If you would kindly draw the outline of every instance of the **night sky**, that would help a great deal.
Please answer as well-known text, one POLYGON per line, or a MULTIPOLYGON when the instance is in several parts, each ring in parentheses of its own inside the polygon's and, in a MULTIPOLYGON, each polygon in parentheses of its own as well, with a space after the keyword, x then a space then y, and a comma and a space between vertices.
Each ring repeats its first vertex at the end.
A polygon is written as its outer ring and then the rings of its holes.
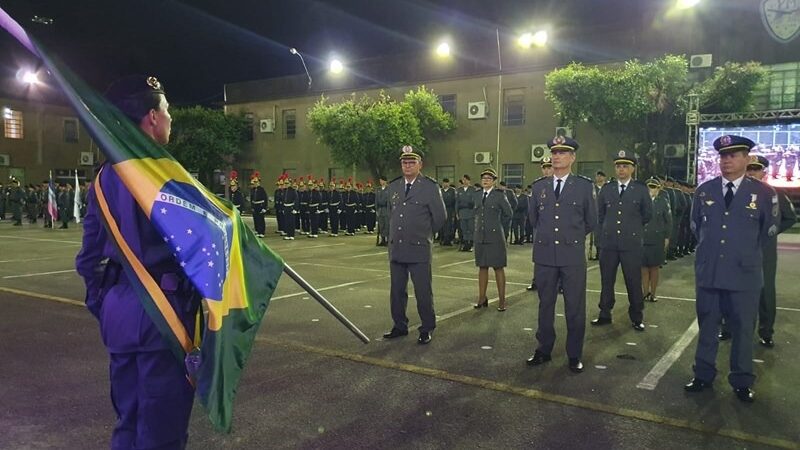
MULTIPOLYGON (((508 0, 423 1, 417 0, 344 0, 327 2, 307 0, 202 0, 184 1, 60 0, 0 0, 0 5, 47 47, 97 89, 102 90, 114 79, 130 73, 154 74, 165 83, 173 104, 210 104, 222 102, 223 83, 303 73, 301 62, 287 50, 294 46, 303 53, 311 71, 321 70, 334 52, 348 62, 385 55, 430 51, 433 42, 444 35, 458 43, 460 53, 469 53, 470 46, 494 42, 496 27, 507 37, 545 24, 563 35, 595 33, 638 23, 646 11, 656 11, 671 1, 663 0, 562 0, 558 1, 508 0), (35 15, 53 18, 52 25, 41 25, 30 20, 35 15)), ((0 39, 0 61, 6 78, 13 76, 18 67, 36 63, 4 34, 0 39)))

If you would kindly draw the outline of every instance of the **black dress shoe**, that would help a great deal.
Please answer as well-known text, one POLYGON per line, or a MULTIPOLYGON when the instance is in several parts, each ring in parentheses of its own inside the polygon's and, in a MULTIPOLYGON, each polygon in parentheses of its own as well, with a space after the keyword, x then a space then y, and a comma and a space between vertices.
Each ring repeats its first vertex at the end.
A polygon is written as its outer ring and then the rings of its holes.
POLYGON ((547 362, 551 361, 551 357, 549 354, 545 354, 537 350, 534 355, 526 360, 526 364, 530 366, 535 366, 543 364, 547 362))
POLYGON ((599 317, 589 322, 594 326, 598 326, 607 325, 612 323, 612 319, 610 318, 599 317))
POLYGON ((711 383, 702 380, 697 378, 693 378, 688 384, 684 385, 684 390, 688 392, 700 392, 707 388, 711 388, 711 383))
POLYGON ((408 331, 406 330, 402 330, 395 328, 391 328, 393 329, 389 332, 383 334, 383 338, 387 339, 391 339, 408 335, 408 331))
POLYGON ((535 283, 533 281, 530 286, 526 287, 526 290, 529 291, 533 291, 537 290, 537 287, 535 283))
POLYGON ((731 339, 732 336, 730 332, 728 331, 720 331, 718 334, 718 339, 721 341, 723 341, 731 339))
POLYGON ((760 338, 759 343, 761 345, 768 348, 773 348, 775 344, 774 345, 774 341, 771 337, 769 338, 760 338))
POLYGON ((748 386, 743 388, 738 388, 733 390, 735 394, 740 401, 747 403, 754 403, 754 393, 748 386))
POLYGON ((573 372, 574 373, 581 373, 584 369, 584 367, 582 363, 579 358, 570 358, 569 361, 569 370, 573 372))
POLYGON ((432 332, 429 332, 421 331, 418 338, 418 344, 422 345, 427 344, 432 340, 432 332))
POLYGON ((485 308, 488 307, 488 298, 484 298, 484 300, 472 306, 475 309, 485 308))
POLYGON ((641 322, 637 322, 639 323, 632 323, 632 328, 637 331, 641 332, 645 331, 645 325, 641 322))

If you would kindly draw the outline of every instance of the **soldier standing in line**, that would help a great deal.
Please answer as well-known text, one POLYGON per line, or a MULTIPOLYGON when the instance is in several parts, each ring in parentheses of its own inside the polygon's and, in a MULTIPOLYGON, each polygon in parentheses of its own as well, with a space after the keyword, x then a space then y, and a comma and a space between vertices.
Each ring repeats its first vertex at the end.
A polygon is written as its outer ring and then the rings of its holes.
MULTIPOLYGON (((365 194, 364 185, 360 183, 356 183, 356 189, 358 196, 357 208, 356 217, 356 230, 360 230, 365 228, 366 222, 365 215, 366 211, 365 202, 365 194)), ((368 232, 364 231, 365 235, 368 232)))
POLYGON ((596 326, 609 324, 613 321, 611 312, 615 304, 614 286, 616 281, 617 269, 621 264, 629 302, 628 314, 634 330, 642 332, 646 329, 643 323, 643 299, 641 274, 644 227, 652 218, 652 202, 646 185, 632 178, 637 162, 635 156, 621 149, 614 161, 617 181, 606 184, 602 189, 597 199, 599 229, 600 266, 602 285, 599 307, 599 316, 590 323, 596 326))
POLYGON ((318 238, 322 196, 320 190, 312 177, 309 177, 309 184, 310 190, 308 198, 309 199, 308 208, 310 231, 307 237, 310 238, 318 238))
POLYGON ((61 183, 59 187, 60 191, 58 195, 57 200, 59 218, 63 224, 58 228, 63 229, 68 229, 68 224, 73 217, 73 213, 74 195, 71 189, 71 185, 67 183, 61 183))
POLYGON ((597 210, 591 179, 570 174, 579 145, 573 138, 558 136, 549 141, 554 176, 541 178, 532 184, 532 195, 528 213, 535 230, 533 254, 535 277, 538 283, 539 304, 537 338, 539 344, 533 356, 527 360, 527 365, 538 366, 551 360, 551 353, 555 343, 554 315, 559 283, 563 282, 564 307, 567 324, 567 355, 569 359, 569 369, 576 374, 582 372, 584 367, 581 361, 584 341, 586 313, 586 237, 596 226, 597 210))
POLYGON ((376 222, 376 196, 373 190, 372 180, 368 180, 365 188, 365 192, 363 195, 363 201, 365 213, 365 219, 367 230, 367 234, 374 234, 376 222))
MULTIPOLYGON (((517 198, 513 190, 509 189, 505 181, 501 181, 498 185, 498 190, 504 193, 512 209, 512 211, 516 209, 517 205, 517 198)), ((504 219, 507 221, 503 224, 504 235, 509 242, 511 238, 511 226, 513 213, 504 219)))
POLYGON ((300 232, 301 235, 307 235, 311 232, 310 221, 310 211, 309 209, 310 193, 307 189, 305 179, 301 177, 298 184, 299 188, 298 194, 299 198, 299 206, 300 232))
POLYGON ((329 186, 328 197, 328 212, 330 223, 330 228, 329 237, 338 237, 342 198, 342 194, 340 190, 337 191, 335 179, 331 179, 329 186))
POLYGON ((240 214, 243 213, 244 198, 242 193, 239 188, 238 176, 238 172, 234 171, 231 171, 230 176, 230 200, 233 205, 239 210, 240 214))
POLYGON ((321 233, 328 234, 329 230, 329 214, 330 192, 326 189, 326 185, 324 179, 320 178, 318 182, 318 188, 320 192, 321 196, 319 220, 319 229, 321 233))
POLYGON ((652 219, 644 226, 642 269, 642 290, 644 294, 644 301, 657 302, 656 291, 658 284, 660 267, 665 263, 665 253, 671 237, 672 225, 672 216, 668 198, 661 190, 661 184, 659 180, 652 178, 646 182, 653 206, 652 219))
POLYGON ((388 184, 385 176, 381 175, 379 178, 379 187, 376 193, 377 218, 379 239, 376 246, 388 246, 389 226, 389 195, 388 184))
MULTIPOLYGON (((597 229, 590 234, 589 249, 589 260, 599 260, 599 252, 597 234, 597 229)), ((607 180, 606 174, 602 170, 598 170, 595 175, 594 188, 595 196, 599 195, 600 189, 606 184, 607 180)))
MULTIPOLYGON (((531 192, 528 199, 528 208, 530 208, 532 197, 532 185, 543 178, 552 177, 554 173, 551 157, 544 157, 541 161, 540 165, 542 176, 531 184, 531 192)), ((526 289, 528 291, 533 291, 537 289, 535 274, 535 262, 534 264, 532 282, 526 289)), ((529 211, 528 216, 528 222, 531 229, 531 241, 533 241, 535 237, 535 230, 530 219, 531 216, 529 211)), ((562 292, 561 285, 559 285, 559 292, 562 292)))
MULTIPOLYGON (((774 347, 774 326, 776 314, 776 289, 775 285, 777 268, 777 235, 791 228, 797 220, 797 215, 791 202, 783 192, 776 192, 778 199, 778 213, 779 211, 777 234, 766 239, 763 246, 763 263, 764 285, 761 291, 759 305, 758 325, 759 341, 760 345, 769 348, 774 347)), ((751 155, 746 174, 762 182, 769 164, 763 156, 755 156, 751 155)))
POLYGON ((347 235, 347 215, 346 208, 344 204, 345 197, 347 190, 347 184, 349 184, 349 180, 346 184, 345 180, 340 180, 338 189, 341 195, 341 202, 339 214, 339 218, 340 222, 339 226, 339 230, 344 232, 345 235, 347 235))
POLYGON ((260 174, 256 171, 251 176, 251 186, 250 201, 252 208, 255 232, 258 237, 264 237, 266 230, 265 216, 268 205, 268 199, 267 194, 260 182, 260 174))
POLYGON ((427 344, 431 341, 436 322, 433 302, 432 279, 432 245, 434 232, 441 228, 446 219, 446 213, 440 190, 436 182, 421 173, 422 159, 420 155, 414 152, 411 146, 405 146, 400 158, 403 175, 390 182, 390 228, 389 251, 391 286, 390 300, 393 323, 392 329, 383 335, 386 340, 408 335, 408 319, 406 315, 408 296, 407 289, 409 274, 414 285, 417 308, 421 321, 419 331, 418 344, 427 344))
POLYGON ((9 200, 9 205, 11 209, 12 213, 13 226, 22 226, 22 211, 25 201, 25 195, 20 185, 20 181, 13 177, 10 183, 8 196, 9 200))
POLYGON ((516 206, 513 211, 511 226, 511 240, 514 245, 523 245, 524 235, 523 237, 525 219, 527 215, 528 197, 522 193, 521 187, 518 184, 514 189, 517 202, 516 206))
POLYGON ((7 189, 1 181, 0 183, 0 221, 5 220, 6 212, 6 205, 8 194, 7 189))
POLYGON ((282 236, 286 236, 285 227, 285 222, 284 199, 285 195, 284 182, 284 175, 282 174, 276 182, 276 188, 274 192, 274 203, 277 226, 276 232, 282 236))
POLYGON ((343 196, 344 209, 345 223, 346 229, 345 236, 354 236, 356 227, 356 212, 358 205, 359 198, 353 187, 350 180, 346 185, 346 190, 343 196))
POLYGON ((769 186, 745 175, 749 159, 749 151, 755 144, 750 140, 740 136, 724 135, 714 140, 714 147, 719 153, 720 176, 702 184, 697 190, 692 207, 692 230, 698 238, 695 266, 697 319, 699 324, 699 332, 693 369, 695 377, 683 388, 688 392, 699 392, 712 385, 717 373, 716 364, 718 345, 717 333, 721 319, 725 317, 733 337, 730 358, 729 382, 740 402, 754 402, 754 394, 751 387, 755 379, 753 368, 753 336, 761 289, 764 283, 763 268, 763 246, 768 238, 777 234, 777 221, 779 213, 778 198, 769 186))
POLYGON ((39 196, 35 190, 33 185, 28 185, 27 189, 26 198, 26 207, 27 217, 29 221, 29 224, 36 224, 39 208, 39 196))
POLYGON ((473 243, 475 198, 476 192, 472 186, 469 175, 465 174, 460 181, 462 185, 457 192, 456 203, 461 233, 461 244, 459 251, 469 252, 472 248, 473 243))
POLYGON ((285 234, 283 238, 285 240, 294 240, 295 238, 296 227, 299 202, 299 195, 296 188, 296 181, 287 178, 285 184, 286 188, 283 197, 284 223, 284 227, 285 234))
POLYGON ((440 245, 445 246, 452 246, 455 233, 455 225, 454 227, 456 213, 455 209, 456 205, 456 189, 451 186, 449 178, 443 178, 441 191, 447 215, 447 219, 441 230, 439 231, 440 239, 440 245))
POLYGON ((671 177, 667 177, 667 190, 672 200, 673 226, 671 235, 675 238, 670 240, 669 251, 668 249, 667 260, 675 260, 682 256, 678 250, 680 230, 680 225, 683 217, 690 208, 690 205, 686 203, 686 198, 680 190, 676 188, 675 180, 671 177))
POLYGON ((788 145, 786 152, 786 161, 787 166, 786 171, 786 181, 793 181, 794 175, 795 166, 800 160, 800 147, 796 144, 788 145))
POLYGON ((527 212, 527 208, 530 202, 531 193, 530 188, 526 186, 523 190, 524 200, 526 210, 526 214, 524 220, 524 243, 533 243, 533 227, 529 219, 527 212))

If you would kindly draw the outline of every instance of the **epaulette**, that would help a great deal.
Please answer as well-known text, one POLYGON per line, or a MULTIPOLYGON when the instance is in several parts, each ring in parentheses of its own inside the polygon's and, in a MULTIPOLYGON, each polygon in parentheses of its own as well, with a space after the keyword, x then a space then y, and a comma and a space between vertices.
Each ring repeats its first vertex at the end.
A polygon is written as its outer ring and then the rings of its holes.
POLYGON ((403 175, 401 175, 397 177, 396 178, 391 180, 391 181, 388 182, 391 183, 395 181, 401 179, 399 178, 403 178, 403 175))
POLYGON ((639 180, 632 180, 634 184, 636 184, 646 187, 646 184, 643 182, 639 180))
POLYGON ((548 176, 542 176, 538 178, 531 183, 531 186, 542 180, 549 178, 548 176))
POLYGON ((437 180, 433 178, 426 175, 423 175, 424 178, 438 185, 438 184, 437 180))
POLYGON ((581 175, 577 175, 575 176, 579 179, 582 179, 591 183, 593 183, 593 180, 585 176, 581 175))

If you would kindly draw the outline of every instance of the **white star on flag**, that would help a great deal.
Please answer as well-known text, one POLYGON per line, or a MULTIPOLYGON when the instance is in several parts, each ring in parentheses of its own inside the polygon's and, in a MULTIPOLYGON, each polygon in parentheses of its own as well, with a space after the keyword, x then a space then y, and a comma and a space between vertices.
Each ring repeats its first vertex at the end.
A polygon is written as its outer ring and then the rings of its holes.
POLYGON ((183 261, 180 263, 181 267, 185 267, 186 266, 186 262, 184 261, 183 261))
POLYGON ((165 208, 161 208, 161 210, 160 210, 162 214, 167 214, 167 209, 165 208))
POLYGON ((191 234, 190 235, 192 234, 192 229, 187 229, 187 234, 191 234))
POLYGON ((209 268, 213 268, 214 264, 213 261, 208 261, 208 266, 209 268))
POLYGON ((179 246, 177 248, 176 246, 176 251, 179 252, 183 249, 179 246))

